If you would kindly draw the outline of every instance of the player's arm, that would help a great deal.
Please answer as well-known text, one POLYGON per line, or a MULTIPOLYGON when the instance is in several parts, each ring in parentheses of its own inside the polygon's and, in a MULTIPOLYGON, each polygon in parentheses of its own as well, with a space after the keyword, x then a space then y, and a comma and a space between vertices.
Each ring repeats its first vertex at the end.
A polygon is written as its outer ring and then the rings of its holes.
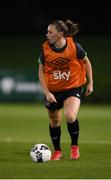
POLYGON ((92 67, 88 57, 86 55, 83 59, 83 60, 85 64, 86 69, 86 73, 88 80, 88 82, 85 95, 87 96, 91 94, 93 91, 93 78, 92 67))
POLYGON ((47 101, 51 102, 49 103, 56 102, 56 100, 53 94, 51 93, 50 92, 48 89, 45 79, 44 74, 44 65, 42 64, 42 60, 40 56, 38 61, 39 63, 39 73, 38 74, 40 83, 42 87, 44 93, 46 97, 47 101))
POLYGON ((77 54, 78 59, 83 60, 85 64, 86 69, 86 73, 88 81, 88 83, 86 89, 86 93, 85 94, 86 96, 90 95, 93 91, 93 79, 92 66, 88 57, 87 58, 87 54, 84 50, 79 43, 74 43, 76 44, 77 54))

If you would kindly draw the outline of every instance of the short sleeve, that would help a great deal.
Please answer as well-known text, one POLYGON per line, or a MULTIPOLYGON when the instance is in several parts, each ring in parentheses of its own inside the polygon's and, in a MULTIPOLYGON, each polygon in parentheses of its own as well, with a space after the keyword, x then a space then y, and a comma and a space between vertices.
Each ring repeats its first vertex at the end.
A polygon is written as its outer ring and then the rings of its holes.
POLYGON ((42 51, 38 59, 38 63, 40 64, 44 64, 44 57, 42 51))
POLYGON ((87 55, 87 51, 86 53, 80 44, 76 42, 75 44, 76 46, 77 51, 77 55, 78 59, 82 59, 87 55))

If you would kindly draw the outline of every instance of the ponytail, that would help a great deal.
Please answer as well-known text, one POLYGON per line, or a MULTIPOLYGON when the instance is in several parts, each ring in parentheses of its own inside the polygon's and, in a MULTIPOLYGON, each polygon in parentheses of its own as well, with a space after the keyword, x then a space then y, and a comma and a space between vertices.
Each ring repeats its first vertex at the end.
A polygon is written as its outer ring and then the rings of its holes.
POLYGON ((72 37, 79 32, 79 24, 75 24, 71 21, 69 20, 68 19, 65 23, 68 28, 67 36, 72 36, 72 37))

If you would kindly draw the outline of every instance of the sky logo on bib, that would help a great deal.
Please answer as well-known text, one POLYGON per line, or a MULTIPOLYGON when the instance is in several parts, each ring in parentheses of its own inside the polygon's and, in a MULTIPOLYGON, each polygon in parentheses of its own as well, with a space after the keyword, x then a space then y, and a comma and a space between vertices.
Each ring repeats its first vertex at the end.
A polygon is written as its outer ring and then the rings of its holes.
POLYGON ((60 80, 64 79, 65 80, 69 80, 70 74, 70 70, 69 72, 65 72, 57 71, 53 73, 53 76, 55 80, 60 80))

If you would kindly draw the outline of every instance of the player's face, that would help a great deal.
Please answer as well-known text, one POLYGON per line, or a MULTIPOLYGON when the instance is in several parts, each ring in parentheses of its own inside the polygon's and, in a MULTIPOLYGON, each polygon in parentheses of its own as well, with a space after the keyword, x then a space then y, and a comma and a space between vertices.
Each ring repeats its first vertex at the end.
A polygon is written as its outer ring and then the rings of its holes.
POLYGON ((61 33, 57 31, 57 28, 56 30, 55 25, 49 25, 47 29, 47 33, 46 36, 50 44, 55 44, 59 41, 61 37, 61 33))

